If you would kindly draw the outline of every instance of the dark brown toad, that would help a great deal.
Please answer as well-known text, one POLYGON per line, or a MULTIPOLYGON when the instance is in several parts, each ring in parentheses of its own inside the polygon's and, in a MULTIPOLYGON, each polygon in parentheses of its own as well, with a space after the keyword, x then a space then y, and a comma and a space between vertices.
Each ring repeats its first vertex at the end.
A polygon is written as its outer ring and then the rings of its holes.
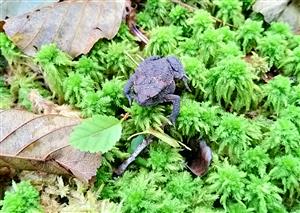
POLYGON ((174 94, 176 86, 175 83, 175 79, 183 80, 186 88, 190 91, 187 82, 188 79, 184 71, 184 69, 180 61, 176 57, 172 56, 167 57, 151 56, 140 63, 135 72, 130 78, 124 88, 124 92, 130 103, 133 98, 142 106, 148 106, 155 105, 160 103, 169 102, 173 102, 173 108, 172 112, 170 116, 170 120, 174 125, 180 110, 180 97, 174 94))

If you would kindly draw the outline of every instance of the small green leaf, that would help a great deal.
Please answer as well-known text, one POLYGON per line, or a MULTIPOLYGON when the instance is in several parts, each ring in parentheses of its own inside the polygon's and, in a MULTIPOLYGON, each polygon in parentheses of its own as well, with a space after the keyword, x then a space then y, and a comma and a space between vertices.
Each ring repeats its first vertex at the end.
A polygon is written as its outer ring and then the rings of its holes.
POLYGON ((153 129, 149 129, 143 132, 153 135, 161 140, 166 143, 173 147, 180 147, 180 146, 177 140, 176 140, 172 138, 168 135, 164 133, 162 133, 153 129))
POLYGON ((150 134, 156 137, 162 141, 166 143, 175 148, 180 147, 180 145, 185 147, 186 149, 191 150, 191 149, 184 144, 177 140, 164 133, 162 133, 151 128, 142 132, 132 135, 129 139, 135 136, 143 134, 150 134))
POLYGON ((128 152, 131 153, 133 153, 139 145, 143 142, 144 138, 144 136, 140 135, 136 137, 131 141, 130 147, 128 148, 128 152))
POLYGON ((113 117, 108 116, 97 115, 93 117, 84 121, 80 125, 76 126, 70 136, 70 141, 71 145, 78 149, 82 151, 95 152, 99 152, 104 153, 110 150, 115 146, 116 142, 120 139, 122 130, 121 122, 117 119, 113 117))

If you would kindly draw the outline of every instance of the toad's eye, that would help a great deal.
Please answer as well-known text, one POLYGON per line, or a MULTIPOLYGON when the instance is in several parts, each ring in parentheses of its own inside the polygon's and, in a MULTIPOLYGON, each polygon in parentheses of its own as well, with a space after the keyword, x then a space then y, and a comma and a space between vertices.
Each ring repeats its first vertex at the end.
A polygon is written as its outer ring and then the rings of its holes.
POLYGON ((184 70, 183 66, 179 60, 177 58, 173 56, 169 56, 168 58, 167 56, 167 60, 171 67, 172 67, 173 71, 178 72, 182 72, 182 70, 184 70))

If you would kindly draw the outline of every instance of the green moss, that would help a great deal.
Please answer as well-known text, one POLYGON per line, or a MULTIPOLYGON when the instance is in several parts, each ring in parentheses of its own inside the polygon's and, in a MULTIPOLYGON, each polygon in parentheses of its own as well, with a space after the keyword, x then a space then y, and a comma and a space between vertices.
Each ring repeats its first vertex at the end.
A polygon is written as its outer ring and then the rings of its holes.
POLYGON ((241 43, 244 53, 249 53, 252 49, 256 47, 258 41, 262 36, 263 28, 262 26, 263 22, 261 21, 254 21, 250 19, 247 19, 243 25, 238 29, 238 38, 241 43))
POLYGON ((265 176, 267 172, 267 167, 271 162, 271 160, 268 154, 267 155, 267 150, 265 149, 261 146, 258 146, 254 148, 249 148, 247 151, 242 154, 242 158, 240 166, 240 168, 246 171, 250 174, 253 174, 258 175, 261 177, 265 176))
POLYGON ((86 92, 84 96, 82 97, 82 101, 79 105, 79 107, 81 110, 83 116, 86 117, 91 117, 96 114, 105 115, 114 115, 115 113, 111 107, 113 100, 108 96, 102 96, 101 91, 96 92, 90 91, 91 92, 86 92))
POLYGON ((190 16, 190 15, 189 11, 185 8, 179 5, 176 5, 176 6, 172 8, 169 14, 169 19, 170 24, 177 26, 178 26, 182 27, 183 31, 183 34, 188 36, 191 30, 189 27, 189 25, 188 21, 187 21, 190 16))
POLYGON ((252 104, 257 104, 255 99, 258 92, 260 92, 258 87, 253 81, 255 78, 254 74, 251 72, 251 68, 241 59, 231 57, 233 58, 226 58, 219 62, 216 67, 214 67, 208 72, 207 79, 205 89, 207 93, 207 97, 213 102, 218 102, 221 106, 223 103, 225 107, 229 107, 233 110, 239 111, 243 109, 244 110, 249 110, 252 104))
POLYGON ((241 156, 241 154, 245 152, 249 147, 249 146, 257 140, 261 139, 260 128, 253 123, 243 117, 228 113, 228 114, 223 115, 219 125, 214 132, 213 139, 218 145, 218 154, 228 156, 231 161, 236 162, 241 156))
POLYGON ((288 51, 287 56, 286 58, 283 58, 279 67, 283 69, 285 74, 288 75, 294 75, 298 77, 299 79, 300 69, 300 58, 300 47, 297 47, 291 51, 288 51))
POLYGON ((150 39, 148 43, 145 48, 145 52, 147 56, 154 55, 158 55, 165 56, 173 53, 177 46, 179 41, 181 40, 182 30, 180 27, 172 26, 173 25, 169 26, 166 26, 153 28, 150 33, 150 39))
POLYGON ((70 72, 66 78, 64 80, 63 85, 64 99, 70 104, 79 106, 81 103, 84 97, 88 92, 92 92, 95 88, 94 83, 90 77, 88 75, 87 77, 81 74, 73 72, 70 72))
POLYGON ((133 125, 132 124, 136 127, 137 131, 144 130, 145 130, 151 127, 159 130, 162 131, 161 128, 162 125, 169 122, 168 118, 166 117, 164 113, 165 111, 164 107, 160 106, 155 106, 143 107, 134 102, 131 106, 130 108, 125 108, 126 111, 130 113, 131 118, 132 119, 128 120, 129 125, 133 125))
POLYGON ((220 45, 218 49, 216 50, 215 59, 215 60, 217 63, 225 58, 236 57, 243 57, 243 54, 240 48, 237 44, 236 42, 228 42, 226 43, 220 43, 220 45))
POLYGON ((2 32, 0 34, 0 47, 1 55, 3 55, 7 61, 9 65, 11 65, 15 62, 20 60, 22 55, 21 53, 8 37, 2 32))
POLYGON ((9 89, 5 83, 3 78, 0 78, 0 98, 1 96, 0 105, 0 109, 9 109, 13 104, 13 98, 11 94, 10 95, 10 91, 9 89))
POLYGON ((194 14, 188 21, 191 26, 193 34, 193 38, 194 36, 198 41, 204 31, 208 29, 213 29, 214 27, 214 20, 210 13, 204 10, 197 10, 194 14))
POLYGON ((288 106, 289 101, 289 97, 291 89, 291 83, 289 79, 289 78, 280 75, 278 76, 277 76, 266 84, 263 88, 264 95, 267 99, 264 105, 270 110, 273 111, 278 114, 280 110, 288 106))
POLYGON ((210 66, 210 64, 214 63, 217 54, 216 54, 218 50, 220 47, 221 42, 223 38, 223 37, 217 30, 213 29, 207 29, 201 34, 197 40, 200 44, 199 49, 199 53, 201 58, 206 65, 210 66))
POLYGON ((221 19, 222 20, 221 24, 224 25, 228 24, 232 24, 235 26, 241 26, 244 20, 244 17, 242 13, 242 2, 241 2, 238 0, 215 0, 213 1, 216 6, 217 6, 217 10, 216 17, 221 19))
POLYGON ((191 80, 192 85, 197 91, 196 90, 197 93, 206 91, 204 89, 204 83, 206 80, 207 70, 205 67, 205 66, 198 58, 194 57, 187 56, 183 56, 182 58, 182 62, 184 66, 185 71, 188 76, 191 80))
POLYGON ((243 205, 242 200, 245 192, 246 180, 246 173, 245 173, 241 171, 235 166, 230 165, 226 161, 222 166, 218 166, 216 172, 210 173, 208 177, 207 182, 209 184, 208 189, 210 193, 215 193, 219 195, 221 204, 225 207, 225 210, 227 208, 228 204, 231 200, 238 202, 243 205))
POLYGON ((296 154, 299 146, 300 135, 297 127, 291 120, 283 118, 279 118, 270 128, 270 132, 269 132, 265 135, 267 136, 263 145, 266 149, 269 149, 269 153, 273 156, 278 156, 290 154, 296 154))
POLYGON ((100 83, 103 81, 103 76, 102 71, 103 73, 103 67, 99 66, 97 62, 93 60, 93 59, 86 56, 81 56, 78 61, 75 65, 75 69, 77 73, 82 74, 86 76, 88 76, 95 82, 99 84, 100 83))
POLYGON ((216 29, 222 36, 222 40, 224 43, 233 42, 235 43, 237 40, 237 35, 238 37, 237 33, 239 32, 230 29, 229 26, 222 26, 224 27, 220 27, 216 29))
POLYGON ((121 78, 112 78, 114 79, 104 81, 102 85, 102 88, 100 94, 103 97, 108 97, 112 99, 113 101, 111 108, 113 106, 116 111, 117 107, 121 107, 126 101, 125 99, 126 99, 123 93, 123 88, 125 84, 125 81, 121 80, 119 79, 121 78))
POLYGON ((1 71, 5 80, 0 80, 1 109, 17 105, 30 110, 32 106, 27 94, 35 88, 42 96, 60 104, 70 104, 79 108, 84 118, 97 114, 110 115, 120 118, 127 112, 129 116, 122 124, 123 132, 121 140, 113 150, 103 156, 102 165, 97 175, 97 187, 104 187, 99 197, 110 199, 117 203, 122 203, 122 212, 185 212, 189 213, 210 212, 288 212, 297 211, 297 201, 299 197, 299 163, 300 117, 299 54, 300 36, 292 33, 289 26, 281 22, 265 23, 262 18, 251 10, 254 0, 206 0, 202 1, 184 0, 185 5, 165 0, 148 0, 138 4, 136 22, 137 26, 150 41, 144 46, 131 34, 127 25, 123 22, 116 36, 111 40, 102 39, 96 43, 88 55, 73 59, 61 51, 53 44, 43 46, 36 56, 35 61, 40 67, 41 73, 31 69, 30 57, 24 56, 12 42, 1 32, 0 37, 0 50, 10 65, 1 71), (182 83, 177 82, 176 92, 181 98, 180 113, 175 125, 170 125, 167 117, 171 110, 170 104, 160 104, 156 106, 144 107, 134 103, 130 106, 123 93, 124 85, 142 59, 152 55, 177 55, 183 63, 192 92, 182 91, 182 83), (206 139, 213 152, 213 161, 206 175, 197 179, 185 168, 186 152, 172 148, 168 145, 157 141, 150 145, 125 172, 124 176, 117 177, 112 173, 118 165, 128 157, 127 151, 132 142, 128 140, 128 136, 151 127, 188 144, 200 138, 206 139))
POLYGON ((50 89, 54 96, 58 98, 58 102, 61 103, 64 101, 63 82, 65 77, 68 70, 72 64, 71 57, 69 56, 65 53, 59 50, 56 45, 52 44, 48 44, 50 45, 43 45, 37 54, 36 53, 35 61, 42 67, 43 71, 43 76, 45 81, 48 85, 50 89))
POLYGON ((276 34, 282 37, 283 38, 288 40, 292 38, 293 36, 293 31, 292 33, 291 28, 287 23, 279 22, 272 22, 270 26, 266 32, 267 33, 276 34))
POLYGON ((298 196, 299 196, 300 165, 300 159, 299 157, 295 157, 291 155, 285 155, 287 156, 277 157, 275 160, 275 165, 273 169, 270 172, 271 179, 276 180, 277 180, 280 187, 282 187, 284 192, 288 193, 289 197, 289 198, 294 199, 298 196))
POLYGON ((167 173, 170 172, 174 172, 182 170, 184 166, 184 161, 182 157, 178 152, 178 150, 176 150, 169 145, 164 143, 161 143, 157 144, 153 144, 150 146, 149 155, 149 159, 147 159, 147 166, 151 168, 151 169, 155 171, 167 173))
POLYGON ((280 35, 271 33, 267 33, 266 36, 263 37, 258 40, 257 49, 259 55, 263 57, 266 57, 268 61, 270 67, 274 66, 279 67, 280 63, 285 57, 287 49, 287 41, 283 38, 280 35))
POLYGON ((130 43, 127 41, 117 42, 113 41, 108 44, 108 48, 103 50, 101 49, 98 51, 99 57, 100 62, 104 65, 105 69, 105 74, 109 76, 113 76, 115 75, 128 77, 129 75, 132 71, 135 66, 134 62, 129 58, 133 55, 137 54, 138 48, 135 44, 130 43))
POLYGON ((213 129, 218 125, 219 117, 220 113, 221 115, 221 110, 217 107, 211 106, 210 103, 204 103, 200 104, 199 102, 184 97, 181 101, 181 106, 180 113, 177 120, 177 128, 179 132, 182 136, 191 137, 195 136, 199 137, 204 136, 213 136, 213 129))
POLYGON ((23 181, 17 184, 13 181, 12 190, 10 191, 6 191, 5 193, 4 200, 0 201, 0 206, 2 206, 0 212, 3 213, 38 213, 43 212, 40 205, 40 200, 38 191, 28 182, 23 181))

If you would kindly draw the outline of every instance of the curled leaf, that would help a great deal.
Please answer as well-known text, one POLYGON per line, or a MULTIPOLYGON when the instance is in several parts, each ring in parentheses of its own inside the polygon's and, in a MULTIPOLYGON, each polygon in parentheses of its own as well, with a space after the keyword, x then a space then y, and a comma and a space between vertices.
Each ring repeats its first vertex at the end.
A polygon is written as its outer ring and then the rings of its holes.
POLYGON ((204 175, 207 171, 212 159, 212 152, 209 146, 203 140, 199 142, 198 149, 194 151, 192 160, 191 161, 189 166, 188 167, 195 175, 200 176, 204 175))

